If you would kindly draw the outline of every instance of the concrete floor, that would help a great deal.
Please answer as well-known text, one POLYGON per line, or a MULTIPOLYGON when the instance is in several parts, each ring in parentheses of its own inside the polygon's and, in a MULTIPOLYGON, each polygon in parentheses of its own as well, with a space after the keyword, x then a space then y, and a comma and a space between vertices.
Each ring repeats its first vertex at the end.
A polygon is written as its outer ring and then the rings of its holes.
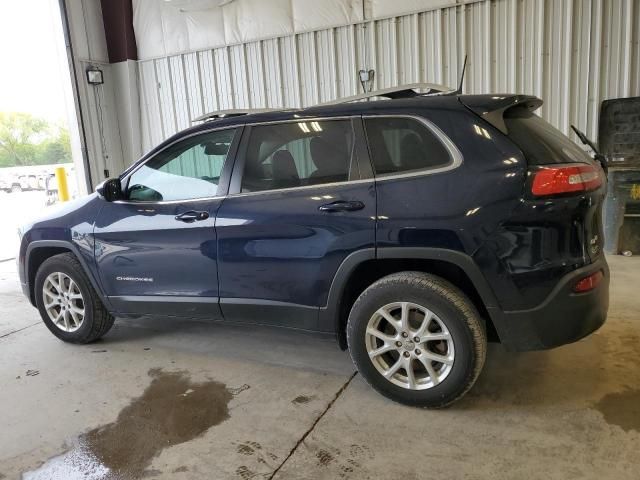
POLYGON ((104 468, 97 459, 89 471, 75 460, 89 448, 102 448, 101 457, 125 476, 165 479, 341 478, 542 479, 598 478, 638 479, 640 472, 640 258, 614 257, 610 259, 613 280, 609 321, 600 331, 581 342, 552 351, 517 354, 507 353, 498 345, 490 346, 487 364, 475 388, 459 403, 444 411, 425 411, 396 405, 374 392, 357 376, 346 352, 341 352, 332 341, 275 329, 173 321, 120 321, 101 342, 85 346, 67 345, 55 339, 38 319, 37 313, 18 292, 13 262, 0 262, 0 480, 32 471, 27 478, 105 478, 104 468))

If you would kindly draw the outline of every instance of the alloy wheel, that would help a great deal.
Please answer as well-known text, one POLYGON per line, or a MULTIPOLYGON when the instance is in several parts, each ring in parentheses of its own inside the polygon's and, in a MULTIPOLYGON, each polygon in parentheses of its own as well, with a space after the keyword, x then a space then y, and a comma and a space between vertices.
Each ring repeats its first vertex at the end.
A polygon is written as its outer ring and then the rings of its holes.
POLYGON ((70 276, 62 272, 54 272, 46 277, 43 286, 43 296, 44 306, 48 316, 56 327, 65 332, 73 332, 79 329, 83 322, 85 314, 85 307, 83 297, 78 286, 70 276))
POLYGON ((365 335, 365 343, 369 358, 378 372, 393 384, 411 390, 423 390, 431 388, 442 382, 450 374, 455 358, 454 342, 451 335, 445 324, 434 312, 423 306, 409 302, 394 302, 383 306, 374 313, 368 322, 365 335))

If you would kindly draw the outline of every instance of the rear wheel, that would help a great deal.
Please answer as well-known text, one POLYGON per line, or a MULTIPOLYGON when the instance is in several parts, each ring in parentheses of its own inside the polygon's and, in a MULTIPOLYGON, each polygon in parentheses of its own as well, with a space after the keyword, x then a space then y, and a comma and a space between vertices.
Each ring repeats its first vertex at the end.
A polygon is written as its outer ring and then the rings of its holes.
POLYGON ((382 278, 366 289, 354 303, 347 325, 347 340, 353 361, 364 378, 378 391, 392 400, 409 405, 432 408, 443 407, 462 397, 473 385, 480 373, 486 356, 486 334, 483 322, 471 301, 455 286, 441 278, 421 272, 402 272, 382 278))
POLYGON ((106 310, 100 299, 90 283, 81 265, 73 254, 67 253, 54 256, 43 262, 36 275, 34 289, 37 306, 44 323, 54 335, 64 341, 72 343, 87 343, 97 340, 107 333, 114 323, 114 318, 106 310))

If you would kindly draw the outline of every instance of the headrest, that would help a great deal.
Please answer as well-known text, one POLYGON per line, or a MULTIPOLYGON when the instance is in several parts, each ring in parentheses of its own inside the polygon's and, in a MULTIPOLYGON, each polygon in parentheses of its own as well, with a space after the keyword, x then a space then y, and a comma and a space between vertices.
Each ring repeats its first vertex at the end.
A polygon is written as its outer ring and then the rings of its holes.
POLYGON ((273 178, 276 188, 284 188, 294 186, 298 186, 300 183, 299 175, 295 163, 294 159, 290 152, 285 150, 279 150, 273 155, 272 162, 272 172, 273 178))
POLYGON ((313 137, 310 142, 310 151, 312 160, 318 171, 327 172, 327 174, 333 174, 337 173, 342 174, 348 170, 348 153, 344 147, 344 139, 339 139, 335 143, 330 143, 322 137, 313 137))

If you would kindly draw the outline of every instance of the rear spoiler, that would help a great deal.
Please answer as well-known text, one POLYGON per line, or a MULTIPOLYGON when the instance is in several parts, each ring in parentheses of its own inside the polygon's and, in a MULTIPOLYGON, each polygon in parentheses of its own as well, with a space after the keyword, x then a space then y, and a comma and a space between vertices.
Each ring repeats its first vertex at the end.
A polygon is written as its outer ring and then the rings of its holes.
POLYGON ((523 95, 462 95, 458 97, 461 103, 470 110, 481 117, 507 135, 508 131, 504 119, 504 113, 508 110, 516 106, 529 109, 530 111, 534 111, 542 105, 543 101, 535 96, 523 95))

